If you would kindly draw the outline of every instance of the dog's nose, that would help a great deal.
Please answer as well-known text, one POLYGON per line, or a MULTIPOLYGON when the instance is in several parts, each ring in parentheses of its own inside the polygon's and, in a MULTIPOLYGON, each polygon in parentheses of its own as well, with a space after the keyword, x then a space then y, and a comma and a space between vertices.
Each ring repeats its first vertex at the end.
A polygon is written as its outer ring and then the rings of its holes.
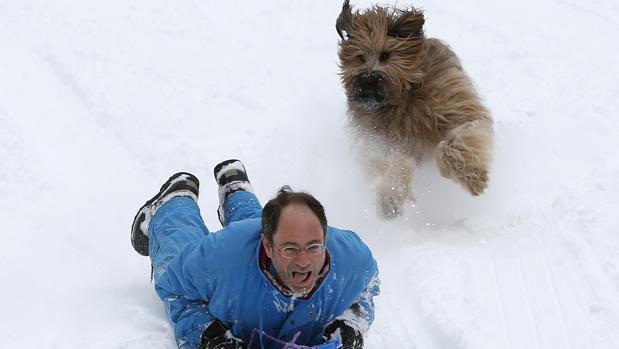
POLYGON ((379 88, 380 82, 380 75, 374 72, 370 72, 365 74, 364 73, 362 80, 362 86, 360 86, 364 89, 374 90, 379 88))
POLYGON ((369 91, 376 90, 378 86, 378 80, 374 78, 367 78, 363 80, 361 88, 365 91, 369 91))
POLYGON ((363 75, 359 82, 360 93, 359 97, 364 100, 374 102, 372 103, 380 102, 384 99, 384 95, 382 89, 382 79, 380 75, 374 72, 370 72, 363 75))

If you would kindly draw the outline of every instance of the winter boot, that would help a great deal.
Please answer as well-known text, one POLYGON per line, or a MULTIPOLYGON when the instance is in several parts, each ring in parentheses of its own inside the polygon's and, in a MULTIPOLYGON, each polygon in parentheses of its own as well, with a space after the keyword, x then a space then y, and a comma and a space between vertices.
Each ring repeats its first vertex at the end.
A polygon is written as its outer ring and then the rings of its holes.
POLYGON ((197 202, 199 190, 199 182, 197 178, 190 173, 180 172, 171 176, 162 186, 159 192, 142 206, 137 213, 132 224, 131 233, 131 241, 132 245, 137 252, 144 256, 149 256, 149 234, 148 230, 150 221, 155 214, 158 208, 171 199, 180 196, 188 196, 197 202))
POLYGON ((225 202, 231 194, 237 191, 245 191, 253 193, 253 189, 250 183, 245 169, 241 161, 234 159, 231 159, 224 161, 215 166, 214 171, 215 180, 219 186, 218 190, 219 202, 219 206, 217 211, 220 222, 224 227, 224 209, 223 207, 225 202))

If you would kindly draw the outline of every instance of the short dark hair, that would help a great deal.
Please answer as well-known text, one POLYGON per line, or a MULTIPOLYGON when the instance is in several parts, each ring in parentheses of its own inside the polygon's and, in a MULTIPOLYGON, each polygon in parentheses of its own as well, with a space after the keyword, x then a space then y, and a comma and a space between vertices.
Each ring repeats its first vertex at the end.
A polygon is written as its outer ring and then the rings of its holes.
POLYGON ((323 229, 323 236, 325 236, 327 231, 327 219, 322 205, 315 197, 308 193, 304 192, 296 192, 292 190, 290 186, 286 185, 281 187, 276 196, 267 203, 264 208, 262 214, 262 231, 269 242, 273 243, 273 237, 277 229, 279 218, 284 207, 292 203, 298 203, 305 204, 317 217, 323 229))

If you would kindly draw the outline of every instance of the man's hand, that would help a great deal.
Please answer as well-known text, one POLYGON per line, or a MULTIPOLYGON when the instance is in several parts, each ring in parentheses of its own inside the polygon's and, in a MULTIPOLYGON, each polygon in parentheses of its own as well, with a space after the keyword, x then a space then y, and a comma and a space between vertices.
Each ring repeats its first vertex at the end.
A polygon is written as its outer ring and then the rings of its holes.
POLYGON ((202 335, 201 342, 201 349, 245 349, 246 347, 243 342, 243 341, 233 336, 230 331, 226 328, 220 320, 216 319, 207 328, 202 335))
POLYGON ((341 338, 342 349, 363 349, 363 337, 362 333, 358 330, 347 324, 344 320, 339 319, 334 321, 333 321, 326 326, 324 332, 324 336, 325 342, 327 342, 339 337, 341 338))
POLYGON ((203 348, 206 349, 246 349, 242 341, 234 337, 226 338, 224 335, 206 343, 203 342, 203 348))

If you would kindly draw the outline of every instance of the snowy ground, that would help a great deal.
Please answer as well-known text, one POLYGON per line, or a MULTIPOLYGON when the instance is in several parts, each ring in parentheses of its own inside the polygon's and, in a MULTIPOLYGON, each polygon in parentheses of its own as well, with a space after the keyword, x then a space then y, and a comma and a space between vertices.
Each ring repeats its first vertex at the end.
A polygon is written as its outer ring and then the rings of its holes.
MULTIPOLYGON (((0 210, 1 348, 174 349, 173 335, 149 280, 149 260, 137 255, 129 244, 129 227, 136 210, 173 171, 190 170, 203 179, 200 204, 208 226, 217 231, 215 183, 211 178, 212 167, 223 158, 238 157, 244 161, 259 197, 266 201, 283 183, 313 192, 325 204, 331 224, 357 230, 373 249, 382 273, 382 293, 376 300, 377 318, 369 334, 367 348, 541 348, 619 348, 619 161, 614 153, 619 145, 619 66, 619 6, 614 0, 476 1, 420 1, 414 4, 426 10, 426 34, 446 40, 460 56, 496 119, 496 156, 490 190, 480 198, 471 198, 457 186, 441 178, 432 163, 422 168, 415 179, 416 202, 397 220, 385 222, 377 218, 373 197, 353 157, 345 127, 345 99, 337 73, 337 35, 333 26, 342 4, 338 1, 140 1, 0 0, 0 210)), ((370 1, 352 1, 356 7, 366 7, 370 1)))

